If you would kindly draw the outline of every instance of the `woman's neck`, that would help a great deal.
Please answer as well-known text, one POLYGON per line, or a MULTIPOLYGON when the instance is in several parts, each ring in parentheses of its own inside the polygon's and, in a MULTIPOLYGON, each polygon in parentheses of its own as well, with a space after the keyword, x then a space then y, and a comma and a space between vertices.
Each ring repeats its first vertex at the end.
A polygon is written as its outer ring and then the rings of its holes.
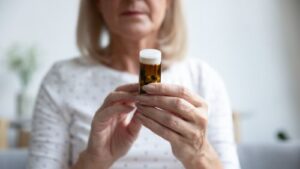
POLYGON ((149 37, 138 40, 126 39, 119 36, 111 36, 111 42, 109 46, 107 55, 110 57, 111 63, 109 66, 115 69, 119 70, 126 71, 133 74, 138 74, 139 72, 139 52, 141 49, 148 48, 156 48, 157 46, 156 40, 156 36, 149 36, 149 37))

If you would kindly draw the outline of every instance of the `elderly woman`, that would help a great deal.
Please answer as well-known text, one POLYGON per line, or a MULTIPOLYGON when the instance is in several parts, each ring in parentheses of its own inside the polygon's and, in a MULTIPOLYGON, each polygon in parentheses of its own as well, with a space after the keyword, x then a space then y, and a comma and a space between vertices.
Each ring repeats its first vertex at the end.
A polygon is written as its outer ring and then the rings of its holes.
POLYGON ((77 29, 77 41, 82 57, 57 62, 47 74, 41 85, 34 112, 32 135, 28 168, 33 169, 122 169, 126 168, 133 169, 149 168, 154 169, 177 169, 181 168, 192 169, 239 169, 239 164, 233 138, 231 110, 225 87, 219 75, 205 63, 198 60, 184 59, 184 50, 186 43, 186 35, 181 8, 180 0, 82 0, 77 29), (162 83, 153 83, 142 87, 149 94, 145 95, 138 95, 139 51, 145 48, 153 48, 161 50, 163 54, 162 63, 162 83))

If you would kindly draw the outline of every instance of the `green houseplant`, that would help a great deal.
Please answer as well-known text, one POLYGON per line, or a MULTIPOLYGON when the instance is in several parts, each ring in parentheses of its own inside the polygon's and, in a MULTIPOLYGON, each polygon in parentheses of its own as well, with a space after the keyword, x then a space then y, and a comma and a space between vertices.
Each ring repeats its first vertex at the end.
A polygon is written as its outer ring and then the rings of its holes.
POLYGON ((20 88, 17 94, 16 103, 16 107, 17 115, 20 119, 24 114, 24 110, 26 109, 27 99, 26 92, 27 94, 28 87, 33 76, 37 68, 37 50, 35 47, 23 48, 18 45, 13 45, 13 46, 9 48, 7 52, 8 62, 9 69, 14 72, 17 76, 20 82, 20 88))

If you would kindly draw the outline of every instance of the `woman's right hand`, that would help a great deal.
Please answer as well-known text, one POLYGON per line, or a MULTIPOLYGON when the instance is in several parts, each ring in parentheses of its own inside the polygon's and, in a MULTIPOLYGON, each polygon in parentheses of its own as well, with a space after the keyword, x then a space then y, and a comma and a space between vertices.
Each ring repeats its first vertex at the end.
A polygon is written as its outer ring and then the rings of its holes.
POLYGON ((136 84, 129 84, 121 86, 117 88, 106 97, 102 105, 95 114, 92 122, 90 135, 88 145, 85 151, 80 155, 89 161, 91 168, 106 169, 113 165, 115 161, 126 154, 137 137, 142 124, 135 120, 135 115, 129 123, 128 120, 126 120, 129 113, 135 109, 135 97, 138 93, 139 85, 135 83, 136 84))

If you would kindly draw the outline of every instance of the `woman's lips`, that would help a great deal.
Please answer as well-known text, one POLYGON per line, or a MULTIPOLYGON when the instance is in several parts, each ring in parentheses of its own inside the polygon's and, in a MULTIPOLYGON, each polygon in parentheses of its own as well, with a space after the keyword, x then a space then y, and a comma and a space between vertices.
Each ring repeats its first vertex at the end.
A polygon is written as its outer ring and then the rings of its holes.
POLYGON ((144 12, 136 11, 126 11, 120 14, 123 16, 133 16, 144 15, 145 13, 144 12))

